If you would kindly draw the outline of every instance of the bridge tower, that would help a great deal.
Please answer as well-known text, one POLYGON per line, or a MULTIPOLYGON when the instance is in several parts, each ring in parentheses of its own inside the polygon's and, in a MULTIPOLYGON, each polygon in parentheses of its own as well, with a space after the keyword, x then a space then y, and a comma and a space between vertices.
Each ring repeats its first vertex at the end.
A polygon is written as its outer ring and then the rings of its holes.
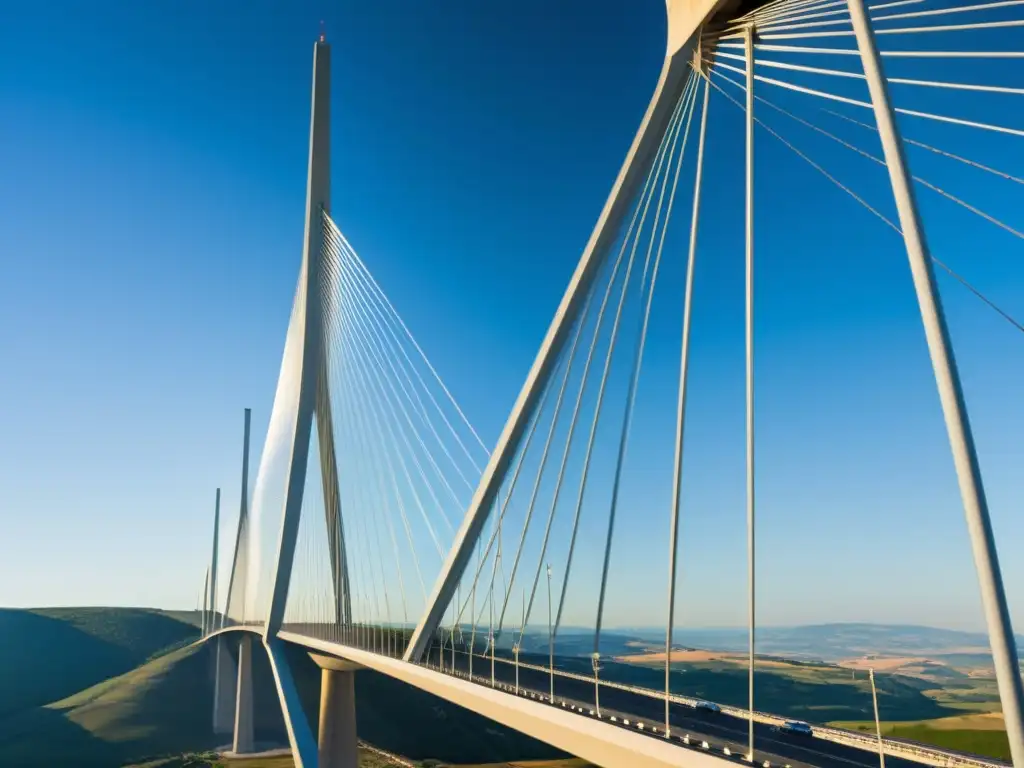
MULTIPOLYGON (((539 405, 575 323, 580 319, 590 289, 647 172, 654 163, 659 142, 669 126, 672 112, 691 76, 709 78, 701 40, 702 33, 720 27, 719 20, 735 18, 732 31, 743 40, 746 82, 745 211, 746 308, 746 429, 749 637, 749 754, 754 755, 755 569, 754 548, 753 222, 755 44, 758 34, 754 11, 771 3, 761 0, 667 0, 667 46, 663 67, 649 105, 605 204, 478 485, 403 657, 407 661, 422 661, 448 609, 539 405)), ((981 473, 953 349, 904 152, 904 147, 865 0, 846 0, 858 53, 881 141, 953 458, 970 539, 1014 766, 1024 768, 1024 688, 981 473)), ((667 631, 671 639, 671 619, 667 631)))
POLYGON ((309 455, 310 438, 315 417, 317 429, 326 522, 330 545, 330 558, 336 615, 338 623, 345 623, 350 615, 347 564, 339 494, 330 391, 327 385, 327 351, 324 336, 324 318, 329 306, 322 290, 323 242, 323 214, 330 211, 330 47, 322 33, 314 48, 314 59, 304 247, 297 302, 301 300, 302 351, 299 366, 299 391, 286 485, 283 517, 265 637, 273 638, 281 628, 293 566, 309 455))
MULTIPOLYGON (((339 490, 331 396, 328 384, 328 351, 325 336, 325 318, 331 310, 332 297, 324 295, 322 276, 324 257, 324 215, 330 213, 330 47, 322 32, 314 47, 304 246, 297 297, 302 352, 298 367, 299 386, 284 498, 284 508, 270 602, 263 638, 275 678, 296 764, 356 768, 359 759, 356 729, 354 673, 357 666, 337 659, 314 657, 322 670, 321 709, 319 719, 319 745, 315 751, 284 652, 276 637, 283 623, 295 556, 307 471, 317 469, 308 467, 312 428, 316 424, 335 618, 339 626, 351 622, 348 565, 339 490)), ((239 661, 238 699, 240 703, 236 720, 236 751, 240 729, 251 739, 251 693, 247 722, 243 704, 243 675, 248 665, 239 661)))
MULTIPOLYGON (((582 323, 587 297, 645 179, 658 163, 659 142, 667 135, 688 85, 694 102, 699 78, 710 78, 701 30, 721 30, 720 18, 733 19, 732 37, 742 38, 746 67, 746 172, 747 496, 749 604, 749 760, 754 758, 754 563, 753 322, 753 170, 755 21, 748 20, 765 0, 666 0, 668 31, 664 63, 653 96, 609 196, 448 553, 422 616, 404 653, 404 662, 422 662, 461 581, 518 451, 529 439, 527 433, 576 323, 582 323)), ((292 325, 300 352, 287 374, 298 379, 297 391, 289 396, 291 431, 281 527, 263 636, 276 681, 297 765, 353 766, 356 761, 354 663, 320 654, 332 653, 357 659, 371 668, 375 662, 342 641, 311 637, 321 671, 319 745, 313 742, 300 707, 282 646, 311 631, 282 631, 295 558, 307 474, 313 427, 316 423, 330 568, 334 621, 353 628, 330 391, 327 384, 328 356, 324 319, 333 315, 335 297, 324 291, 324 215, 330 211, 329 146, 330 47, 323 36, 315 43, 304 248, 292 325)), ((858 47, 884 148, 954 455, 982 589, 1010 741, 1018 768, 1024 768, 1021 680, 985 501, 959 381, 918 215, 873 36, 862 0, 848 0, 858 47)), ((246 637, 239 655, 235 733, 235 744, 252 746, 251 637, 246 637)), ((668 712, 674 592, 670 592, 666 643, 665 738, 673 738, 668 712)), ((554 721, 545 722, 530 734, 577 749, 554 721)), ((611 538, 610 521, 599 603, 603 605, 611 538)), ((696 232, 700 179, 698 170, 692 227, 696 232)), ((678 504, 673 504, 672 545, 674 553, 678 504)), ((422 668, 394 662, 410 676, 422 668)), ((595 704, 599 683, 595 664, 595 704)), ((615 764, 632 765, 625 756, 615 764)), ((555 665, 549 654, 552 679, 555 665)))

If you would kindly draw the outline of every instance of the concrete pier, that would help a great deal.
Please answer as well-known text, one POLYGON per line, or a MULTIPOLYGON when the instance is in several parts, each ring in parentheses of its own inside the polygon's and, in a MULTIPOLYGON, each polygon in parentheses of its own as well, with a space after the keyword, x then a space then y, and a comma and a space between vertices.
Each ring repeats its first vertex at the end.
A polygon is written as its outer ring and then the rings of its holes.
POLYGON ((233 753, 237 755, 251 753, 254 749, 253 693, 252 688, 252 640, 250 636, 244 634, 239 645, 234 728, 233 753))
POLYGON ((237 670, 236 663, 228 650, 228 639, 223 636, 218 636, 215 641, 214 680, 214 690, 212 720, 213 732, 219 735, 232 733, 234 728, 236 698, 237 670))
POLYGON ((358 768, 358 744, 356 726, 355 673, 360 666, 340 659, 311 654, 312 659, 321 667, 321 690, 319 719, 318 768, 358 768))

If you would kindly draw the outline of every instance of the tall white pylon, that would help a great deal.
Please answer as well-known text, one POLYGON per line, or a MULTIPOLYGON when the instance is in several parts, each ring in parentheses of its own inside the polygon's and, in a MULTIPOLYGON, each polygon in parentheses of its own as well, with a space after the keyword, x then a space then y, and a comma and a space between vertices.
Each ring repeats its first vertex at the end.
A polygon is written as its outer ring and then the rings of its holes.
POLYGON ((222 618, 221 627, 225 626, 232 603, 244 607, 246 578, 248 567, 248 558, 242 548, 248 548, 248 479, 250 444, 251 409, 247 407, 244 411, 244 430, 239 515, 236 533, 236 537, 224 614, 222 618), (233 593, 237 586, 242 589, 242 595, 238 597, 233 593), (238 567, 242 558, 242 567, 238 567))
POLYGON ((218 565, 220 505, 221 489, 216 488, 214 524, 211 560, 209 574, 209 614, 206 627, 206 631, 213 631, 218 627, 217 616, 217 579, 218 565))
POLYGON ((974 557, 1012 761, 1016 768, 1024 768, 1024 693, 1015 638, 1007 602, 978 459, 957 366, 934 276, 929 248, 921 221, 899 130, 889 96, 888 87, 871 22, 863 0, 847 0, 850 16, 869 90, 900 222, 954 461, 974 557))
POLYGON ((201 633, 204 637, 208 634, 209 628, 209 597, 210 575, 209 566, 206 571, 206 575, 204 581, 203 597, 201 617, 201 633))
POLYGON ((588 291, 652 162, 690 72, 690 61, 703 24, 721 4, 721 0, 666 0, 667 24, 667 44, 665 60, 653 96, 616 180, 495 449, 485 470, 427 604, 427 610, 415 630, 404 656, 405 660, 419 660, 424 656, 460 581, 502 484, 569 333, 582 309, 588 291))
POLYGON ((314 415, 317 427, 322 481, 337 622, 348 622, 351 618, 345 545, 341 511, 324 332, 325 302, 321 277, 323 266, 323 215, 330 212, 330 47, 322 34, 314 47, 312 97, 304 246, 299 289, 296 298, 299 308, 296 318, 302 333, 301 355, 297 371, 282 371, 282 376, 298 374, 299 383, 279 545, 265 634, 265 638, 272 638, 280 628, 284 615, 298 534, 314 415))

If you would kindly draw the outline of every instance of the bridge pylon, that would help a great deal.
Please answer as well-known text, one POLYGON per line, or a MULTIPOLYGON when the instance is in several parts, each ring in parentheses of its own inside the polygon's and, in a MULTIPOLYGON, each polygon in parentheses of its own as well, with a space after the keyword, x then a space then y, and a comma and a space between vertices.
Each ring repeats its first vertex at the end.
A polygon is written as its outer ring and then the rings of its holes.
POLYGON ((348 570, 338 484, 338 471, 334 440, 332 405, 327 373, 328 365, 324 326, 331 299, 324 294, 322 282, 324 263, 323 215, 330 213, 330 46, 322 36, 314 45, 312 96, 304 246, 293 323, 297 322, 302 335, 298 371, 282 371, 282 377, 297 373, 299 381, 287 472, 280 537, 265 632, 265 640, 274 637, 283 623, 298 536, 314 420, 316 424, 324 506, 328 535, 336 620, 341 624, 349 622, 351 615, 348 581, 348 570))
POLYGON ((255 747, 254 736, 254 724, 252 678, 252 637, 248 634, 243 634, 238 646, 236 700, 232 752, 237 755, 243 755, 253 752, 255 747))

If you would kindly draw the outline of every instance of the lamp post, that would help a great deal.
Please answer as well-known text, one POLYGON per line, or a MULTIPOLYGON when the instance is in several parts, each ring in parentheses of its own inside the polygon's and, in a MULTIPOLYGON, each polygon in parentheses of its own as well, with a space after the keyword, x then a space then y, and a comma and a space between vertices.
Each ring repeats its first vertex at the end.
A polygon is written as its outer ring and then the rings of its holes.
POLYGON ((554 686, 553 657, 554 641, 552 617, 551 587, 552 571, 551 565, 547 564, 548 605, 549 643, 549 676, 550 680, 549 695, 550 702, 554 704, 554 686))
POLYGON ((880 768, 885 768, 885 761, 884 748, 880 726, 880 722, 877 693, 873 668, 869 668, 869 677, 871 685, 874 709, 875 720, 879 754, 880 768))
POLYGON ((515 643, 512 648, 514 658, 515 672, 515 692, 518 696, 519 690, 519 652, 520 648, 519 643, 515 643))
POLYGON ((490 647, 491 675, 491 686, 495 687, 495 640, 493 632, 491 632, 488 639, 490 647))
POLYGON ((599 663, 600 657, 600 653, 594 652, 591 657, 594 674, 595 692, 595 711, 600 719, 599 686, 599 676, 598 674, 601 667, 599 663))

